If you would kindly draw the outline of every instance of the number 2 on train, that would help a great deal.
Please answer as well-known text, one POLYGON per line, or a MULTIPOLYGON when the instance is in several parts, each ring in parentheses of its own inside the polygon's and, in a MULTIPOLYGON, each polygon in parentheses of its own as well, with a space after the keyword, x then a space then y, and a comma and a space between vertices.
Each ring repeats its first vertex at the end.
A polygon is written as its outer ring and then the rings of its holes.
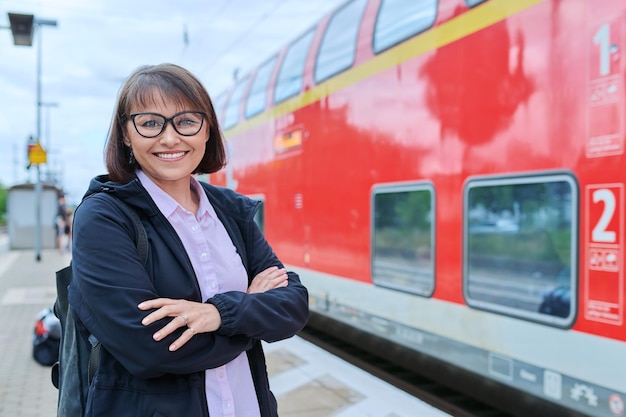
POLYGON ((611 243, 616 243, 616 232, 613 230, 608 230, 616 211, 616 198, 614 192, 609 189, 604 188, 595 190, 592 194, 593 202, 595 204, 603 203, 602 213, 595 226, 592 231, 592 242, 611 243))

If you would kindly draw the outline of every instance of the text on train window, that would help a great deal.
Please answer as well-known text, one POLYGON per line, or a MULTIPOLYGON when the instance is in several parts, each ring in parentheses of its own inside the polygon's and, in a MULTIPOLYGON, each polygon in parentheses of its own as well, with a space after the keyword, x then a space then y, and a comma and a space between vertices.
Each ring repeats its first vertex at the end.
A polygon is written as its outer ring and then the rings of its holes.
POLYGON ((279 103, 299 93, 302 89, 304 68, 309 49, 315 32, 311 30, 294 42, 287 50, 281 65, 274 90, 274 102, 279 103))
POLYGON ((319 83, 332 76, 351 67, 353 65, 356 53, 357 40, 360 24, 368 0, 354 0, 336 12, 330 20, 324 34, 317 57, 314 76, 315 76, 315 82, 319 83))
POLYGON ((236 125, 239 120, 241 104, 241 101, 245 92, 249 77, 247 76, 242 80, 238 82, 234 88, 224 112, 224 119, 223 128, 228 129, 236 125))
POLYGON ((437 0, 383 0, 378 13, 373 38, 373 52, 379 53, 425 30, 429 28, 434 24, 437 14, 437 0))
POLYGON ((570 326, 574 316, 577 278, 577 187, 571 176, 563 174, 545 176, 471 180, 465 190, 464 235, 464 292, 468 304, 476 307, 560 326, 570 326))
POLYGON ((248 118, 260 113, 266 108, 267 98, 267 91, 275 64, 278 58, 275 56, 260 66, 255 75, 248 96, 245 109, 245 117, 248 118))
POLYGON ((411 185, 393 185, 376 187, 373 192, 372 211, 372 279, 375 284, 424 296, 432 295, 434 288, 434 265, 435 261, 434 250, 434 219, 435 205, 434 190, 430 184, 413 184, 411 185))

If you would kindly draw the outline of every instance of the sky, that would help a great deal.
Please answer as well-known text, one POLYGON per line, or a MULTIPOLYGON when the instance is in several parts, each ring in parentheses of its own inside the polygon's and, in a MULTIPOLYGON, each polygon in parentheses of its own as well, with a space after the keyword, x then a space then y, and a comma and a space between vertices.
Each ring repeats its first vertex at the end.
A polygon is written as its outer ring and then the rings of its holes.
POLYGON ((39 119, 40 141, 47 153, 47 163, 39 166, 41 181, 53 177, 58 180, 73 205, 79 202, 93 176, 105 173, 103 154, 107 134, 118 91, 128 76, 140 65, 170 62, 186 67, 201 80, 213 99, 231 86, 235 71, 242 77, 347 0, 28 0, 0 0, 0 78, 0 183, 5 187, 37 180, 37 168, 28 169, 27 146, 28 137, 37 135, 39 119), (57 21, 57 26, 41 26, 31 47, 14 45, 9 25, 8 13, 33 14, 36 19, 57 21), (41 51, 41 106, 38 118, 37 95, 38 51, 41 51))

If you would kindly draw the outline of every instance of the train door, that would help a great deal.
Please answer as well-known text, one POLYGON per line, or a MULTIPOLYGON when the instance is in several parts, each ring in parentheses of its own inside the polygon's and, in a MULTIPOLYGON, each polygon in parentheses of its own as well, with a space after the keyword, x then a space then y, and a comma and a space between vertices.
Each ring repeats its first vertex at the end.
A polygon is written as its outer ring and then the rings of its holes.
POLYGON ((283 242, 289 242, 286 255, 279 254, 285 258, 285 262, 297 265, 307 266, 310 259, 309 246, 311 230, 306 221, 306 207, 309 203, 308 196, 305 191, 305 180, 306 174, 303 167, 303 154, 302 150, 303 134, 302 125, 296 124, 294 113, 289 113, 275 120, 274 131, 274 151, 277 176, 276 180, 277 194, 281 197, 280 208, 281 217, 277 220, 284 224, 280 227, 281 233, 288 234, 279 238, 283 242))

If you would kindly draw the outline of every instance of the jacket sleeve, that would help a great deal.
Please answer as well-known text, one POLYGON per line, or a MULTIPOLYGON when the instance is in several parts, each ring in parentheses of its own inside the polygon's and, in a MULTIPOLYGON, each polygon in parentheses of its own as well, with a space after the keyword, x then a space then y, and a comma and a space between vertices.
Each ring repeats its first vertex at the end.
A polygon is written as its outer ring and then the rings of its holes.
MULTIPOLYGON (((217 333, 229 337, 239 335, 271 342, 288 338, 294 335, 306 325, 309 316, 308 297, 308 291, 302 284, 297 274, 288 271, 288 286, 274 289, 261 293, 249 294, 235 291, 218 294, 207 301, 215 305, 221 314, 222 324, 217 333)), ((260 272, 272 266, 284 267, 273 251, 254 221, 250 220, 246 227, 240 229, 244 238, 248 272, 249 276, 253 277, 260 272)))
POLYGON ((69 291, 69 300, 75 316, 130 373, 141 378, 157 377, 167 373, 186 374, 220 366, 227 363, 252 346, 255 341, 243 335, 231 337, 223 334, 211 333, 197 334, 179 350, 171 353, 167 348, 184 331, 180 328, 162 341, 155 342, 151 336, 172 319, 167 318, 147 326, 142 326, 141 321, 149 312, 139 310, 137 306, 142 301, 159 297, 151 279, 138 254, 134 240, 135 230, 131 219, 114 203, 104 198, 89 198, 84 201, 76 211, 74 220, 73 279, 69 291))

